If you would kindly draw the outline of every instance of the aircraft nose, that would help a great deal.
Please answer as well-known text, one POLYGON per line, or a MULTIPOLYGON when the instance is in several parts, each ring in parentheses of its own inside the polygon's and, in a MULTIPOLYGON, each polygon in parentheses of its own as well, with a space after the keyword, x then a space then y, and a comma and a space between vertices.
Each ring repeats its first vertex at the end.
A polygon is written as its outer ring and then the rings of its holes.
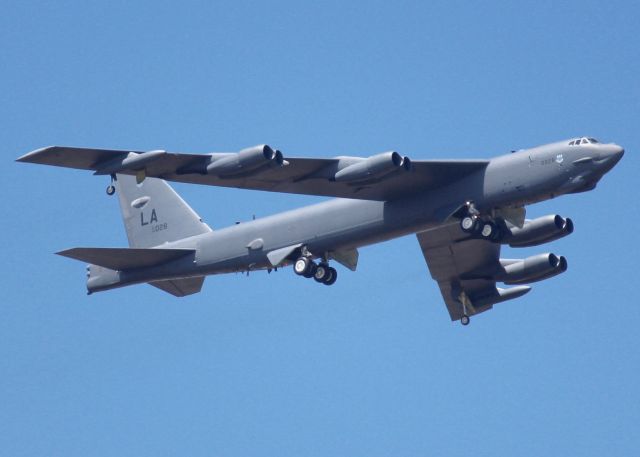
POLYGON ((610 144, 610 149, 608 152, 609 160, 614 164, 618 162, 622 157, 624 154, 624 148, 616 144, 612 144, 611 146, 610 144))
POLYGON ((624 154, 624 149, 620 146, 616 144, 607 144, 603 149, 600 155, 601 159, 599 161, 604 172, 611 170, 620 160, 624 154))

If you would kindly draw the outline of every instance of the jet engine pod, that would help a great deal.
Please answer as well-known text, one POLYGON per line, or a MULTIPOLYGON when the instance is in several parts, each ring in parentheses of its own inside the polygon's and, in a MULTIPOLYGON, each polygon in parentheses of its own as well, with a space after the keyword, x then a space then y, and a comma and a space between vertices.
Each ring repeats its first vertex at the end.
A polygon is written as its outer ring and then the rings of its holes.
POLYGON ((566 271, 568 266, 566 258, 562 256, 559 257, 551 253, 546 253, 532 256, 521 260, 505 260, 501 259, 500 262, 503 267, 503 273, 496 276, 496 279, 508 284, 521 284, 535 282, 550 278, 566 271))
POLYGON ((349 165, 339 170, 334 176, 334 180, 340 182, 355 182, 362 181, 374 178, 380 178, 398 170, 408 171, 412 168, 410 158, 401 156, 398 152, 391 151, 372 156, 349 165))
POLYGON ((530 247, 553 241, 573 233, 574 227, 572 220, 568 218, 565 219, 558 215, 549 215, 528 221, 526 221, 522 228, 515 227, 509 228, 509 233, 507 233, 506 242, 512 247, 530 247))
POLYGON ((212 160, 206 168, 206 173, 222 177, 253 174, 263 170, 263 168, 273 166, 281 166, 285 163, 281 151, 274 151, 269 145, 260 145, 244 149, 237 153, 226 154, 218 158, 212 156, 212 160))

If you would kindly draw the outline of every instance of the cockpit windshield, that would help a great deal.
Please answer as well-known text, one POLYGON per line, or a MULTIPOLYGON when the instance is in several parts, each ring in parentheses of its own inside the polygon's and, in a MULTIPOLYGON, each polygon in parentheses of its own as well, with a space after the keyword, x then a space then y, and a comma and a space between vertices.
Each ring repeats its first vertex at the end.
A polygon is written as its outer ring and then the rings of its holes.
POLYGON ((589 138, 583 137, 570 141, 569 144, 570 146, 584 144, 598 144, 599 142, 598 140, 594 138, 589 138))

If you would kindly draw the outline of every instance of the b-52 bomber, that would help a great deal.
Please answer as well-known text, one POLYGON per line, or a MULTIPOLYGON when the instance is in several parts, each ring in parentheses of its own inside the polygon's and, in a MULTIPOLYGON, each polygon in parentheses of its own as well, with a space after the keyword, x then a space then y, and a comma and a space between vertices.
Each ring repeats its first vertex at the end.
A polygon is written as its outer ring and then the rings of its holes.
POLYGON ((276 269, 292 263, 295 274, 331 286, 338 277, 331 260, 355 271, 360 247, 415 233, 433 280, 437 281, 452 321, 467 325, 471 316, 491 309, 493 305, 522 296, 531 289, 527 284, 555 276, 567 270, 567 259, 549 252, 521 259, 500 259, 501 246, 521 247, 536 246, 564 237, 574 231, 571 219, 553 215, 526 220, 524 206, 566 194, 590 191, 621 158, 625 150, 616 144, 605 144, 586 136, 522 150, 486 160, 412 160, 392 150, 366 158, 345 156, 326 159, 287 157, 265 144, 230 153, 189 154, 163 151, 127 151, 51 146, 21 156, 17 161, 89 170, 112 179, 107 191, 110 196, 117 191, 130 248, 73 248, 57 254, 89 263, 86 282, 88 294, 145 282, 178 297, 200 292, 206 275, 276 269), (165 181, 311 195, 337 197, 331 200, 213 231, 165 181), (514 287, 496 287, 497 282, 514 287))

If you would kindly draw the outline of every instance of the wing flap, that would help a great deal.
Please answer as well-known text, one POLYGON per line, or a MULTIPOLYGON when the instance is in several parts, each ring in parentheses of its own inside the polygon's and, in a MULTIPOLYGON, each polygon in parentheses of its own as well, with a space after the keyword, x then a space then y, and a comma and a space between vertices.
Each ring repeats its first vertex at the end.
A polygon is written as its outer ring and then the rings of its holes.
POLYGON ((62 256, 82 261, 114 270, 125 270, 149 267, 170 261, 191 254, 195 254, 195 249, 157 249, 153 248, 149 249, 135 248, 85 248, 79 247, 55 253, 62 256))

